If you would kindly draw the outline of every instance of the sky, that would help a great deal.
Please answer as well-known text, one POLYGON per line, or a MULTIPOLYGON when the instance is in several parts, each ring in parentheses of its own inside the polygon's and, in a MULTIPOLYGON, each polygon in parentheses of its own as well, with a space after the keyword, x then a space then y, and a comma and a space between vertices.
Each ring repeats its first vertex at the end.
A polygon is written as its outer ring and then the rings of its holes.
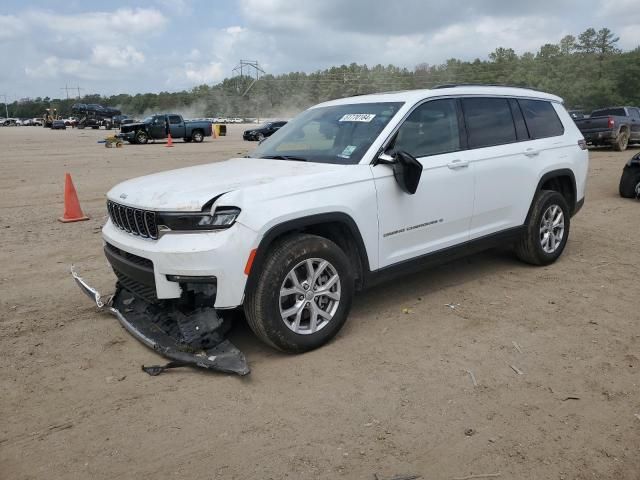
POLYGON ((449 58, 468 60, 487 58, 489 53, 499 46, 514 48, 517 53, 534 52, 544 43, 556 43, 566 34, 576 35, 589 27, 600 28, 605 25, 620 37, 619 47, 626 50, 640 46, 640 0, 456 0, 192 0, 164 0, 91 2, 86 0, 42 1, 4 0, 0 5, 0 95, 7 95, 10 101, 25 97, 65 98, 65 86, 82 88, 81 93, 98 93, 104 95, 184 90, 203 83, 214 84, 231 75, 240 59, 256 60, 266 72, 275 74, 293 71, 313 71, 340 64, 391 64, 411 68, 420 63, 438 64, 449 58))

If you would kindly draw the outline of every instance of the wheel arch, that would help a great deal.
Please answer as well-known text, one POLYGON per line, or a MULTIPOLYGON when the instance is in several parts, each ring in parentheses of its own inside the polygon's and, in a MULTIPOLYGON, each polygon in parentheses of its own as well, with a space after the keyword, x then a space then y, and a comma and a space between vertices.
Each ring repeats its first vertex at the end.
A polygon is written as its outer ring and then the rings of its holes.
POLYGON ((578 203, 576 182, 574 172, 570 169, 566 168, 549 171, 542 175, 534 192, 525 222, 527 225, 532 214, 535 199, 537 194, 543 190, 552 190, 562 194, 570 208, 572 216, 576 212, 578 203))
POLYGON ((366 248, 358 226, 351 216, 342 212, 331 212, 301 217, 280 223, 270 228, 263 236, 257 248, 252 264, 250 273, 245 286, 245 297, 247 291, 255 286, 262 266, 271 247, 276 243, 287 236, 299 233, 313 234, 327 238, 337 244, 347 255, 354 269, 357 289, 362 288, 365 277, 370 270, 366 248))

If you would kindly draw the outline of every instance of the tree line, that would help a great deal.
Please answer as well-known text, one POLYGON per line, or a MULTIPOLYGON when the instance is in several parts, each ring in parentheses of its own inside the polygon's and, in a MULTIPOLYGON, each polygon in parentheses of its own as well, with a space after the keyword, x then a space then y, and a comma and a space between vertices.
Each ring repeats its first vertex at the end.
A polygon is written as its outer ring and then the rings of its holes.
POLYGON ((87 95, 78 100, 54 99, 47 97, 9 104, 10 116, 27 118, 41 116, 46 108, 57 108, 63 115, 70 115, 72 103, 96 103, 121 109, 123 113, 139 117, 154 112, 179 112, 191 117, 212 117, 227 116, 250 117, 288 117, 313 104, 332 99, 375 92, 422 88, 445 84, 477 83, 529 87, 558 95, 563 98, 567 107, 589 111, 595 108, 613 105, 640 105, 640 46, 630 51, 623 51, 618 47, 619 37, 607 28, 589 28, 577 36, 567 35, 555 44, 549 43, 541 46, 536 53, 526 52, 519 56, 512 48, 499 47, 484 60, 464 61, 452 58, 439 65, 422 63, 411 69, 388 65, 367 66, 354 63, 316 71, 312 73, 296 72, 277 75, 264 75, 257 82, 247 77, 228 78, 215 85, 201 85, 185 91, 103 96, 97 94, 87 95))

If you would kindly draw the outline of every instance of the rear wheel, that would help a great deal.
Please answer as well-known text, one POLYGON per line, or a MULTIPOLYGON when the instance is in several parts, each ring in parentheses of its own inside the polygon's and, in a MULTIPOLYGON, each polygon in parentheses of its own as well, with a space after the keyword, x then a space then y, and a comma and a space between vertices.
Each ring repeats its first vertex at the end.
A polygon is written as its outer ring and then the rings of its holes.
POLYGON ((192 137, 191 137, 193 141, 197 143, 201 143, 204 139, 204 135, 200 130, 196 130, 198 131, 193 132, 192 137))
POLYGON ((312 350, 326 343, 337 334, 346 321, 351 305, 354 289, 354 281, 347 256, 336 244, 325 238, 313 235, 299 234, 285 239, 273 248, 262 265, 255 286, 247 293, 245 312, 249 325, 259 338, 268 344, 282 351, 296 353, 312 350))
POLYGON ((640 168, 628 168, 628 167, 623 170, 619 185, 619 193, 622 198, 640 198, 640 168))
POLYGON ((535 265, 547 265, 556 261, 563 252, 568 238, 570 225, 570 212, 566 200, 559 192, 544 190, 536 195, 531 214, 524 236, 516 245, 516 254, 522 261, 535 265))
POLYGON ((626 130, 622 130, 619 134, 614 143, 613 144, 613 149, 616 151, 625 151, 628 145, 629 135, 627 131, 626 130))

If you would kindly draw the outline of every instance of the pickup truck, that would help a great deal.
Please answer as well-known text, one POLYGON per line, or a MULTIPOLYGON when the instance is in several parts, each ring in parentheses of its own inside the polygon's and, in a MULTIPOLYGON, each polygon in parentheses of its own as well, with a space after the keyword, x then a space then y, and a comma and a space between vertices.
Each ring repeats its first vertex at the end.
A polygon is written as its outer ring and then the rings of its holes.
POLYGON ((580 119, 574 119, 576 124, 583 135, 587 143, 595 146, 606 145, 611 145, 615 151, 624 151, 630 143, 635 143, 640 142, 640 109, 636 107, 611 107, 594 110, 588 118, 580 119))
POLYGON ((199 143, 203 141, 205 137, 212 135, 212 126, 210 122, 206 121, 185 121, 180 114, 159 114, 147 117, 140 122, 122 125, 118 137, 131 143, 136 144, 146 144, 150 140, 163 139, 167 138, 169 131, 173 139, 181 138, 186 142, 194 142, 199 143))

